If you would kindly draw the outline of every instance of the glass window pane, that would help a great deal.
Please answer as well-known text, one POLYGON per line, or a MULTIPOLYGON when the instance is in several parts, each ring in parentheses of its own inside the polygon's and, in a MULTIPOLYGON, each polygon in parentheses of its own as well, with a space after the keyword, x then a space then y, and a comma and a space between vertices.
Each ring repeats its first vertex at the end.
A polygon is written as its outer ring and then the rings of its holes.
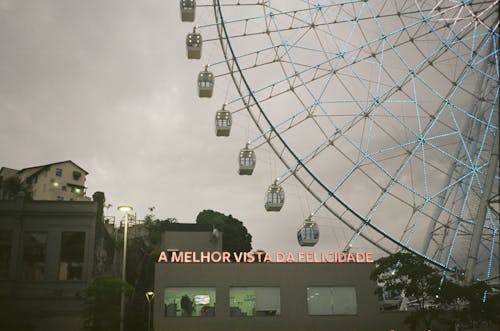
POLYGON ((24 232, 23 251, 23 279, 28 280, 45 280, 45 266, 47 243, 47 232, 24 232))
POLYGON ((309 315, 351 315, 357 313, 356 291, 354 287, 309 287, 307 290, 307 295, 308 311, 309 315))
POLYGON ((11 255, 12 231, 8 230, 1 230, 0 233, 0 279, 4 279, 8 277, 11 255))
POLYGON ((334 314, 357 314, 356 292, 354 287, 334 287, 333 290, 334 314))
POLYGON ((307 288, 308 313, 311 315, 333 315, 333 297, 331 288, 327 287, 315 287, 313 288, 307 288))
POLYGON ((280 315, 280 287, 232 287, 230 290, 230 316, 273 316, 280 315))
POLYGON ((170 287, 165 289, 164 304, 164 316, 169 317, 204 317, 215 316, 216 293, 213 287, 208 288, 202 287, 170 287))
POLYGON ((59 280, 82 280, 85 244, 85 232, 62 232, 61 237, 61 253, 59 269, 59 280))

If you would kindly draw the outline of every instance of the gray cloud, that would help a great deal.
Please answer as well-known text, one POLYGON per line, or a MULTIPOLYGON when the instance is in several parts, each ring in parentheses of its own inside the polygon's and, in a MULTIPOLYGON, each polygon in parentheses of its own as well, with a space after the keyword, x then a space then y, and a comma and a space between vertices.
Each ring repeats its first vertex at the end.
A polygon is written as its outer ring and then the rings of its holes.
MULTIPOLYGON (((105 191, 109 203, 116 205, 126 202, 133 206, 141 219, 149 206, 156 206, 155 214, 161 218, 176 217, 183 222, 192 222, 200 210, 210 208, 232 215, 243 221, 254 236, 254 247, 272 251, 298 249, 295 234, 302 220, 318 206, 293 179, 285 183, 287 202, 281 213, 266 213, 263 206, 264 192, 273 179, 285 171, 267 147, 257 150, 257 167, 252 177, 238 176, 236 158, 245 141, 255 136, 255 129, 246 116, 236 116, 231 138, 215 138, 212 118, 225 99, 226 87, 232 85, 227 76, 217 78, 215 96, 210 101, 196 97, 196 75, 205 63, 221 57, 216 42, 205 48, 202 61, 185 60, 184 37, 193 24, 179 22, 178 1, 120 1, 0 0, 0 166, 20 168, 62 160, 71 159, 88 171, 89 195, 98 190, 105 191)), ((317 217, 322 232, 318 250, 341 248, 352 234, 333 217, 322 210, 317 217)), ((315 168, 331 184, 340 179, 348 164, 329 151, 316 160, 315 168)), ((312 135, 309 123, 300 128, 302 135, 285 134, 296 147, 307 153, 317 142, 309 138, 320 136, 319 130, 312 135)), ((347 201, 355 201, 357 207, 366 208, 366 196, 369 185, 363 187, 354 181, 341 192, 347 201)), ((271 116, 277 120, 290 113, 288 109, 297 109, 297 100, 286 97, 269 102, 277 109, 271 116)), ((400 214, 394 210, 397 202, 391 201, 382 208, 381 223, 388 226, 400 214)), ((338 75, 327 91, 337 97, 339 81, 352 82, 351 89, 361 89, 349 75, 338 75)), ((256 82, 272 82, 266 67, 249 73, 256 82)), ((198 24, 210 23, 210 15, 200 12, 198 24)), ((373 138, 372 144, 393 144, 378 136, 373 138)), ((351 130, 352 139, 359 139, 360 132, 351 130)), ((248 46, 243 39, 235 42, 238 47, 248 46)), ((414 50, 412 46, 398 48, 408 53, 414 50)), ((251 22, 249 28, 260 31, 261 27, 251 22)), ((323 120, 321 126, 331 130, 330 124, 323 120)), ((216 67, 219 73, 226 72, 222 64, 216 67)), ((392 68, 393 73, 404 74, 399 68, 392 68)), ((340 123, 349 118, 341 117, 335 120, 340 123)), ((379 174, 381 183, 388 178, 379 174)), ((358 247, 367 245, 360 240, 358 247)), ((370 31, 376 37, 379 31, 370 31)))
MULTIPOLYGON (((202 63, 185 60, 184 37, 190 27, 179 22, 177 1, 143 1, 139 2, 107 1, 4 1, 0 2, 0 119, 0 140, 7 143, 0 146, 0 165, 18 168, 68 159, 75 161, 90 173, 87 180, 90 195, 97 190, 105 191, 109 203, 115 204, 126 202, 133 205, 139 217, 143 217, 149 206, 156 206, 156 215, 161 218, 176 217, 181 221, 192 222, 200 210, 210 208, 235 216, 244 222, 254 236, 254 247, 268 250, 289 249, 296 246, 295 232, 302 220, 303 213, 291 203, 279 214, 266 214, 263 207, 264 193, 270 182, 268 171, 271 158, 261 151, 255 175, 250 178, 237 176, 236 158, 251 124, 237 124, 233 131, 234 137, 218 140, 213 133, 213 115, 222 102, 214 100, 201 100, 196 97, 195 80, 202 63)), ((227 79, 220 78, 218 88, 227 85, 227 79)), ((290 193, 289 202, 295 200, 290 193)))

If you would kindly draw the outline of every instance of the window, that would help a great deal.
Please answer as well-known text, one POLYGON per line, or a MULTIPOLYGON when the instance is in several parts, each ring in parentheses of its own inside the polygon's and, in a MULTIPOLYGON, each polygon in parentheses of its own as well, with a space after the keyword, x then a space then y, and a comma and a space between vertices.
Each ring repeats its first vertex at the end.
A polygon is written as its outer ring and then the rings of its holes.
POLYGON ((201 317, 215 316, 215 311, 216 295, 215 288, 197 287, 171 287, 165 289, 164 316, 169 317, 177 317, 181 316, 188 317, 201 317))
POLYGON ((56 199, 59 201, 63 201, 64 199, 65 198, 61 196, 57 196, 56 199))
POLYGON ((230 304, 230 316, 275 316, 280 315, 280 287, 232 287, 229 294, 230 304))
POLYGON ((23 249, 23 279, 28 280, 34 280, 36 281, 45 279, 45 264, 47 245, 47 232, 24 232, 23 249))
POLYGON ((0 279, 8 278, 11 257, 12 231, 8 230, 0 230, 0 279))
POLYGON ((85 232, 62 232, 61 237, 61 253, 59 267, 59 280, 81 280, 83 275, 83 268, 85 244, 85 232))
POLYGON ((308 315, 352 315, 357 313, 356 291, 354 287, 307 287, 307 293, 308 315))
POLYGON ((62 169, 60 168, 56 168, 55 172, 56 176, 57 176, 61 177, 62 175, 62 169))
POLYGON ((79 180, 82 174, 80 173, 82 172, 74 171, 73 170, 72 176, 73 174, 73 179, 75 180, 79 180))

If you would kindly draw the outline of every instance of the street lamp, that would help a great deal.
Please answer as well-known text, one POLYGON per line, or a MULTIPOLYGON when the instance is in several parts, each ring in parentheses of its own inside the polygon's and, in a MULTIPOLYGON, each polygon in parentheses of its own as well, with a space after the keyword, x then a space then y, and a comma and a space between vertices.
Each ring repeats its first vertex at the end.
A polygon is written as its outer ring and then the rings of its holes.
MULTIPOLYGON (((123 282, 126 282, 126 264, 127 246, 128 224, 128 220, 129 212, 133 210, 132 206, 122 205, 117 207, 119 211, 125 213, 124 231, 123 246, 122 272, 121 278, 123 282)), ((125 306, 125 293, 123 288, 121 293, 120 320, 120 331, 124 331, 125 306)))
POLYGON ((145 293, 146 297, 146 298, 148 302, 148 325, 147 330, 150 331, 151 327, 151 304, 153 300, 155 295, 154 292, 150 291, 145 293))

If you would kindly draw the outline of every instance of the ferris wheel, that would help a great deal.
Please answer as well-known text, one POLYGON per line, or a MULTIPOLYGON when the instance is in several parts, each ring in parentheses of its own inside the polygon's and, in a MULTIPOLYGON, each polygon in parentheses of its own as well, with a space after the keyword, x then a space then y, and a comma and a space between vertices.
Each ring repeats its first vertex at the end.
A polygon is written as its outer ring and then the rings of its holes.
POLYGON ((216 136, 230 136, 232 123, 245 114, 251 118, 256 128, 255 135, 242 145, 239 155, 239 175, 252 175, 261 146, 268 146, 283 165, 283 172, 269 185, 265 207, 270 212, 280 211, 285 201, 284 182, 296 179, 317 201, 317 207, 305 221, 297 234, 300 245, 311 246, 319 240, 319 229, 313 218, 318 211, 326 211, 350 230, 352 236, 344 243, 346 252, 359 241, 365 241, 388 253, 404 249, 412 252, 445 269, 465 272, 466 278, 493 279, 498 277, 500 269, 498 195, 500 178, 498 165, 499 135, 499 0, 434 0, 378 1, 356 0, 333 1, 321 0, 180 0, 181 20, 197 23, 186 37, 187 58, 201 60, 198 78, 198 97, 212 98, 216 80, 224 76, 230 77, 235 96, 221 101, 221 108, 215 111, 216 136), (211 44, 218 44, 219 58, 204 61, 201 51, 211 44), (211 15, 207 22, 198 22, 197 15, 211 15))

